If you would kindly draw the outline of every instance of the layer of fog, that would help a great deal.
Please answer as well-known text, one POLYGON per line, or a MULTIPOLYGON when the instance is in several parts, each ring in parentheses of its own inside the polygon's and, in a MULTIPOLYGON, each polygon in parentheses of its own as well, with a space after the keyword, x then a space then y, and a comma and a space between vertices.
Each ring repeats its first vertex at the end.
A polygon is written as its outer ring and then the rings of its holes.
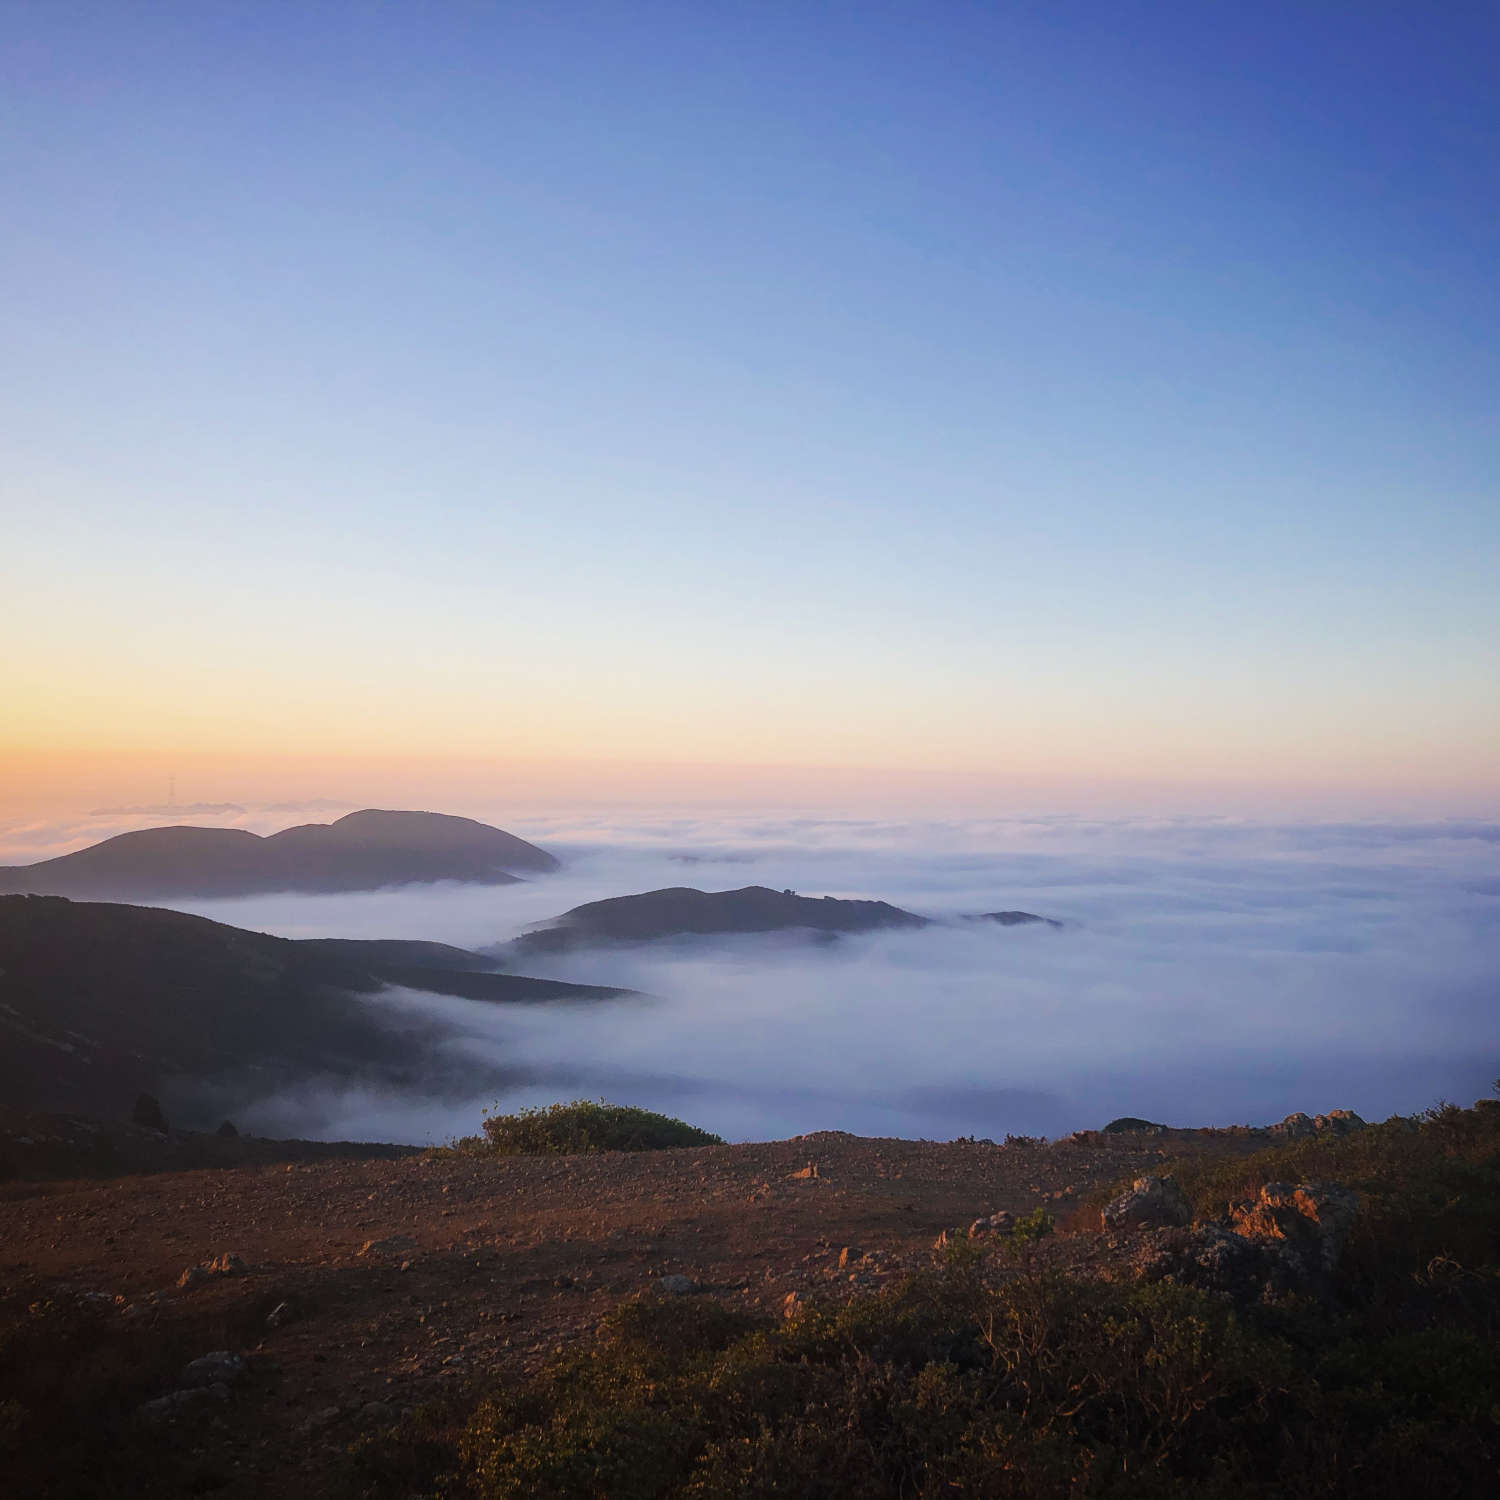
POLYGON ((575 1096, 606 1097, 675 1113, 733 1138, 765 1138, 824 1128, 914 1136, 1054 1134, 1129 1113, 1181 1123, 1267 1122, 1295 1109, 1350 1107, 1374 1117, 1485 1093, 1500 1067, 1500 828, 1488 823, 1270 824, 1198 819, 911 823, 771 818, 614 820, 598 813, 550 820, 507 818, 501 809, 464 809, 547 846, 566 861, 563 873, 506 888, 423 886, 354 896, 272 896, 177 905, 223 921, 288 936, 425 937, 472 947, 497 943, 582 901, 674 884, 720 889, 754 883, 818 894, 878 897, 937 918, 1017 907, 1063 919, 1063 931, 955 925, 850 938, 825 946, 782 938, 684 942, 528 960, 524 972, 648 991, 648 1000, 507 1008, 392 989, 371 1003, 399 1014, 423 1013, 449 1028, 448 1050, 512 1081, 500 1094, 416 1099, 339 1086, 266 1100, 240 1123, 263 1132, 431 1141, 476 1129, 484 1104, 511 1108, 575 1096))

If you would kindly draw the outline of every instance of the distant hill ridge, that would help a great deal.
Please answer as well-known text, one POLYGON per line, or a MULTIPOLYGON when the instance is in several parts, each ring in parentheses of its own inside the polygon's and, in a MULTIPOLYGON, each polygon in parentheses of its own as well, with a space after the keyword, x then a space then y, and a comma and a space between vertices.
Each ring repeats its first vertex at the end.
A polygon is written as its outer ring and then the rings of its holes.
POLYGON ((711 893, 689 887, 674 887, 583 904, 565 913, 552 925, 523 934, 513 946, 523 952, 553 952, 601 943, 638 942, 677 936, 744 934, 801 929, 830 934, 863 932, 886 928, 918 928, 930 925, 927 919, 882 901, 800 896, 789 890, 777 891, 759 885, 711 893))
MULTIPOLYGON (((498 956, 558 953, 589 946, 647 942, 687 936, 724 936, 803 930, 827 937, 886 929, 918 929, 945 925, 955 919, 934 920, 879 900, 802 896, 793 891, 751 886, 713 893, 690 887, 671 887, 587 903, 490 950, 498 956)), ((1024 911, 1010 910, 966 916, 957 920, 992 923, 1006 928, 1033 924, 1056 929, 1064 925, 1055 919, 1024 911)))
POLYGON ((498 885, 516 882, 519 872, 543 873, 558 869, 558 861, 547 852, 507 832, 468 818, 428 812, 369 809, 351 813, 330 824, 302 824, 265 837, 244 830, 186 826, 152 828, 122 834, 79 851, 27 866, 0 867, 0 892, 50 894, 99 899, 151 899, 176 896, 225 897, 277 891, 312 893, 350 892, 403 884, 449 881, 498 885))

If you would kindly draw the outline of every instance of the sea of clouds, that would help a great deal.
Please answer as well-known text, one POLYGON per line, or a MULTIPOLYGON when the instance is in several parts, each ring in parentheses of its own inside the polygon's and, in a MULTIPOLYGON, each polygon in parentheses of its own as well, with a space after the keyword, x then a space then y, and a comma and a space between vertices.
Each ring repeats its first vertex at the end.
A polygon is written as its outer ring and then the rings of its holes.
MULTIPOLYGON (((475 948, 499 943, 584 901, 676 884, 718 890, 757 883, 807 894, 879 898, 941 920, 941 925, 816 943, 786 936, 676 942, 527 959, 521 972, 641 990, 640 1000, 503 1007, 392 989, 370 1002, 399 1016, 420 1012, 447 1027, 451 1059, 507 1081, 471 1096, 397 1095, 351 1086, 309 1089, 260 1102, 240 1122, 261 1133, 435 1141, 477 1129, 483 1105, 513 1108, 586 1095, 668 1111, 734 1139, 779 1137, 819 1129, 934 1138, 1064 1133, 1128 1113, 1181 1124, 1265 1123, 1293 1111, 1348 1107, 1375 1118, 1484 1094, 1500 1071, 1500 826, 1483 822, 1272 823, 1224 819, 1054 818, 912 821, 755 815, 630 817, 596 811, 546 819, 477 813, 556 852, 564 871, 511 887, 423 886, 347 896, 275 896, 172 904, 236 925, 290 936, 423 937, 475 948), (1062 920, 1062 930, 964 923, 964 915, 1017 907, 1062 920)), ((160 816, 0 830, 0 863, 41 858, 160 816)), ((299 819, 283 807, 193 819, 269 831, 299 819)))

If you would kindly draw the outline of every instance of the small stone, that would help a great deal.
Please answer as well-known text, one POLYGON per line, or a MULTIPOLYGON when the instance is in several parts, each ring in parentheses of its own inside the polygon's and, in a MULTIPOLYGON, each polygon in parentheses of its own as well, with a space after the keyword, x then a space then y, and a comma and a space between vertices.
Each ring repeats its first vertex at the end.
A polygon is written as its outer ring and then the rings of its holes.
POLYGON ((244 1274, 248 1269, 247 1265, 238 1254, 227 1252, 217 1257, 207 1265, 207 1269, 211 1275, 231 1275, 244 1274))
POLYGON ((782 1306, 782 1317, 787 1320, 793 1320, 801 1316, 807 1309, 808 1304, 804 1296, 794 1291, 786 1294, 782 1306))
POLYGON ((845 1246, 839 1251, 838 1262, 838 1267, 841 1271, 847 1269, 853 1259, 857 1259, 857 1252, 853 1251, 851 1247, 845 1246))
POLYGON ((210 1274, 206 1268, 200 1265, 194 1265, 185 1269, 178 1278, 177 1285, 180 1289, 188 1290, 210 1279, 210 1274))
POLYGON ((297 1320, 298 1315, 296 1309, 289 1303, 284 1301, 277 1304, 268 1315, 266 1319, 266 1328, 274 1330, 297 1320))
POLYGON ((670 1295, 683 1295, 691 1293, 697 1290, 697 1283, 691 1278, 685 1275, 673 1273, 657 1278, 657 1285, 659 1289, 670 1295))

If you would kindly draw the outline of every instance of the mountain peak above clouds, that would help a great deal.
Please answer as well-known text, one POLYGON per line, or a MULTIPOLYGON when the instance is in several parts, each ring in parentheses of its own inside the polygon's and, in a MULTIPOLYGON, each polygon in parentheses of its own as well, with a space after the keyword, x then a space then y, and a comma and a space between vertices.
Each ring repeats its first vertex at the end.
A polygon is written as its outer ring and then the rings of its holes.
POLYGON ((144 829, 121 834, 79 851, 26 866, 0 867, 0 891, 96 898, 230 897, 275 891, 319 893, 358 891, 403 884, 449 881, 497 885, 515 882, 524 873, 547 873, 560 867, 554 856, 512 834, 468 818, 428 812, 368 809, 348 814, 329 824, 304 824, 263 837, 244 830, 184 825, 144 829))

